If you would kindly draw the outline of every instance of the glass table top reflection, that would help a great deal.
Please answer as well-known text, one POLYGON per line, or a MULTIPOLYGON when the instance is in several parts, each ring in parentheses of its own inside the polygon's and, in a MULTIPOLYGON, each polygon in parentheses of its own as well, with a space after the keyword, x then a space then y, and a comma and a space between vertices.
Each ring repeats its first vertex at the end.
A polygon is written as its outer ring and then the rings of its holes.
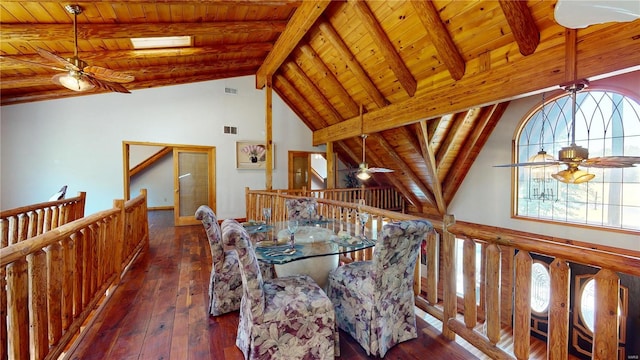
POLYGON ((375 245, 375 239, 372 239, 367 230, 364 237, 356 234, 356 225, 332 220, 299 220, 294 236, 295 240, 292 248, 290 240, 291 234, 288 221, 272 223, 268 225, 263 223, 243 223, 251 238, 258 260, 270 264, 283 264, 302 259, 323 256, 340 254, 370 248, 375 245))

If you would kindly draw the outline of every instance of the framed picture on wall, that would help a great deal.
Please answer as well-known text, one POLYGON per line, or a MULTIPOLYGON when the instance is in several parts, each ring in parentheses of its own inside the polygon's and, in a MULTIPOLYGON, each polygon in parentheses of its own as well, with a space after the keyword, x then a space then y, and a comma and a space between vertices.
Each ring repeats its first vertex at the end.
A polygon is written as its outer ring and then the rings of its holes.
MULTIPOLYGON (((238 141, 236 144, 236 169, 264 169, 266 166, 266 145, 264 141, 238 141)), ((273 160, 272 163, 274 169, 275 167, 275 144, 272 145, 273 160)))

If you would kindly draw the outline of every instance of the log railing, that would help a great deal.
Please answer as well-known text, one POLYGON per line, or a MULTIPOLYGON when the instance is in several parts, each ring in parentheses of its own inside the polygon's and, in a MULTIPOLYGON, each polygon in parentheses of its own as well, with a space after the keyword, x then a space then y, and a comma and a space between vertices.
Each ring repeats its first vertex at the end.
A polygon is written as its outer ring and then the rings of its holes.
POLYGON ((128 201, 114 199, 114 207, 73 221, 36 236, 28 238, 0 249, 0 297, 1 301, 0 338, 0 359, 57 359, 72 340, 80 333, 82 325, 96 307, 118 283, 128 264, 142 248, 148 245, 148 226, 146 208, 146 190, 142 190, 140 196, 128 201))
MULTIPOLYGON (((640 273, 640 257, 574 245, 577 241, 569 239, 548 239, 536 234, 520 232, 477 224, 454 221, 453 216, 448 215, 442 222, 431 220, 442 235, 441 251, 431 255, 427 261, 427 273, 433 272, 439 259, 443 262, 439 268, 444 274, 442 288, 442 306, 436 306, 435 296, 419 304, 422 308, 445 323, 443 334, 452 340, 454 332, 493 358, 528 359, 530 355, 531 289, 531 276, 532 254, 539 254, 553 259, 550 265, 550 292, 547 359, 568 359, 569 313, 578 309, 571 309, 570 288, 570 262, 600 268, 594 278, 597 303, 594 319, 592 359, 618 359, 618 320, 619 278, 616 272, 638 277, 640 273), (476 242, 485 248, 483 261, 485 266, 484 289, 480 302, 484 307, 484 320, 481 328, 476 312, 476 276, 482 276, 475 273, 476 265, 475 248, 476 242), (457 309, 455 279, 455 238, 463 240, 463 276, 465 287, 462 311, 457 309), (500 329, 505 324, 512 329, 513 351, 506 351, 496 345, 500 340, 500 329), (513 276, 512 286, 504 290, 502 276, 513 276), (456 316, 457 311, 465 315, 462 319, 456 316)), ((426 294, 438 294, 437 281, 427 282, 426 294)), ((428 244, 429 249, 439 244, 428 244)))
POLYGON ((76 197, 41 203, 0 212, 0 249, 7 246, 44 233, 50 230, 80 218, 84 216, 84 212, 86 196, 86 192, 80 192, 76 197))
MULTIPOLYGON (((569 329, 569 312, 574 311, 570 296, 570 262, 600 268, 594 278, 597 303, 594 322, 593 359, 618 359, 618 319, 619 273, 640 277, 640 257, 631 252, 605 251, 577 245, 578 239, 549 238, 535 234, 471 223, 457 222, 451 214, 442 219, 423 217, 432 222, 437 232, 426 237, 426 271, 420 271, 418 263, 414 285, 417 306, 442 322, 442 335, 449 339, 459 336, 494 359, 528 359, 531 355, 530 325, 531 321, 531 278, 532 254, 538 254, 553 259, 550 265, 550 292, 548 337, 546 343, 546 358, 551 359, 568 359, 569 329), (463 269, 456 269, 456 241, 463 241, 463 269), (476 273, 476 244, 483 246, 482 273, 476 273), (456 278, 458 271, 463 275, 464 295, 460 301, 456 293, 456 278), (476 290, 476 280, 480 276, 483 280, 479 295, 476 290), (511 282, 505 282, 504 276, 511 277, 511 282), (505 335, 504 328, 513 330, 505 335)), ((317 195, 318 199, 318 210, 322 217, 347 221, 357 225, 356 211, 365 211, 371 214, 367 227, 375 231, 379 230, 384 222, 421 218, 417 216, 379 209, 372 206, 329 200, 317 195)), ((277 191, 251 191, 247 189, 247 218, 262 220, 261 207, 271 207, 273 220, 280 222, 287 217, 284 200, 296 196, 277 191)), ((371 259, 370 251, 350 255, 355 260, 371 259)))
POLYGON ((337 201, 355 203, 362 201, 367 205, 382 209, 396 211, 405 213, 407 204, 404 196, 393 187, 362 187, 358 188, 328 189, 314 190, 300 189, 272 190, 284 195, 290 195, 308 197, 315 197, 319 199, 333 200, 337 201))

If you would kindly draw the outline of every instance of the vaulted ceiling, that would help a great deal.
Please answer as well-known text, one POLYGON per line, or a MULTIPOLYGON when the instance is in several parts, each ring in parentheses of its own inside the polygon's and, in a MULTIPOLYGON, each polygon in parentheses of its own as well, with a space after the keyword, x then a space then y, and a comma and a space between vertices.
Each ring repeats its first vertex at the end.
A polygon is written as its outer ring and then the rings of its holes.
MULTIPOLYGON (((498 1, 413 0, 371 1, 216 0, 194 1, 168 0, 95 1, 73 2, 83 8, 78 17, 78 57, 90 64, 133 75, 136 80, 123 84, 130 91, 147 88, 249 75, 256 75, 256 88, 268 87, 275 91, 314 133, 314 145, 329 143, 342 161, 355 166, 361 161, 361 133, 367 133, 366 161, 373 166, 391 168, 394 173, 373 175, 376 183, 393 185, 409 199, 415 211, 444 213, 475 158, 511 100, 583 78, 594 78, 638 68, 640 64, 640 21, 596 24, 572 31, 555 22, 556 0, 498 1), (192 38, 191 47, 135 50, 130 38, 186 35, 192 38)), ((52 83, 51 78, 58 71, 34 63, 60 66, 38 55, 37 47, 67 58, 74 54, 73 17, 65 8, 69 1, 3 1, 0 5, 1 105, 7 105, 107 91, 99 88, 81 94, 52 83)))

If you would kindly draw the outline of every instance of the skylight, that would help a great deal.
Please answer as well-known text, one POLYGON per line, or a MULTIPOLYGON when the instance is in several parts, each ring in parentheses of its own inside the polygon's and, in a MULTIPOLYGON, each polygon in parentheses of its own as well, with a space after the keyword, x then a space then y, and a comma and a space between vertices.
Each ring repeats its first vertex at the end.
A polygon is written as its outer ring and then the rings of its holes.
POLYGON ((168 37, 160 37, 138 38, 130 38, 135 50, 136 49, 145 49, 162 48, 179 47, 192 46, 192 40, 190 36, 170 36, 168 37))

